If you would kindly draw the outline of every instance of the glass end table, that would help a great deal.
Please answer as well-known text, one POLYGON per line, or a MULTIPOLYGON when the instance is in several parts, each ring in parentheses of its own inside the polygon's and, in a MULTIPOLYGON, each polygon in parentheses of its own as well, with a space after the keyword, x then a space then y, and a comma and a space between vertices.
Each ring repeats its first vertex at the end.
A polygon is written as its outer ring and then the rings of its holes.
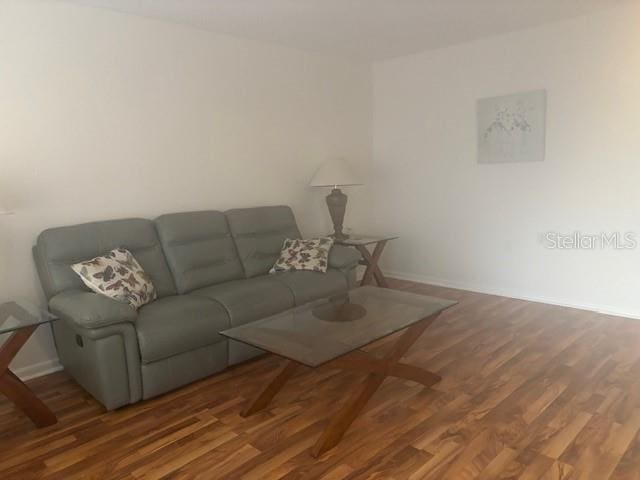
POLYGON ((366 266, 365 272, 360 283, 361 286, 373 284, 374 278, 378 286, 388 288, 388 283, 381 270, 378 265, 384 249, 388 241, 399 238, 396 236, 382 236, 360 235, 353 234, 348 237, 334 240, 336 244, 352 247, 359 251, 362 256, 361 265, 366 266), (368 245, 374 245, 373 252, 369 252, 368 245))
POLYGON ((0 334, 11 334, 8 338, 0 347, 0 391, 31 419, 38 428, 51 425, 57 422, 55 414, 10 370, 9 365, 39 325, 50 323, 58 318, 47 311, 29 303, 12 301, 0 305, 0 334))

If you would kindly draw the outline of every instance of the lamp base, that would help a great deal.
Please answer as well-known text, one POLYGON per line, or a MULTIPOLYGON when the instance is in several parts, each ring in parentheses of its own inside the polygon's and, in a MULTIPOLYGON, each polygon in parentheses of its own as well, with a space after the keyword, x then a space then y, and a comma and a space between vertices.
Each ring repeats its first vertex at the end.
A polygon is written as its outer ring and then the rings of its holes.
POLYGON ((329 195, 326 196, 326 201, 333 224, 334 230, 333 236, 337 239, 341 240, 349 237, 343 233, 343 223, 346 210, 346 206, 348 198, 340 189, 334 188, 329 195))

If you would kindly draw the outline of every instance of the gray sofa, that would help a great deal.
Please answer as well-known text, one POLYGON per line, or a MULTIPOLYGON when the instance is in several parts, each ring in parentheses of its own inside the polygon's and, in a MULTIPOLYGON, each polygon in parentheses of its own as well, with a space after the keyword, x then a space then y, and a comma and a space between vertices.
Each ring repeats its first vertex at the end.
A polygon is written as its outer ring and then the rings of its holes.
POLYGON ((204 211, 163 215, 153 221, 145 219, 129 219, 106 221, 49 229, 39 235, 34 250, 34 256, 43 289, 49 301, 49 309, 61 318, 52 325, 60 362, 76 380, 109 410, 155 396, 202 378, 260 354, 261 350, 224 339, 218 332, 229 327, 251 322, 312 300, 348 290, 354 284, 355 268, 360 258, 355 250, 336 245, 331 249, 327 274, 299 271, 269 275, 268 270, 277 260, 284 238, 301 238, 291 209, 285 206, 234 209, 226 212, 204 211), (129 249, 152 279, 158 293, 158 299, 136 311, 126 304, 89 291, 69 266, 74 263, 95 257, 119 246, 129 249))

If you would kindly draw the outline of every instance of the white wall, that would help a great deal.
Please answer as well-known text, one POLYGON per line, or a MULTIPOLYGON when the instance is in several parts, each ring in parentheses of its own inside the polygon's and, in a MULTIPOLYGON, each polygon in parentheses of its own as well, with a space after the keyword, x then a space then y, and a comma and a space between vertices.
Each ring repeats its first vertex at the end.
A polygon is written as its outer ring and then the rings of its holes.
MULTIPOLYGON (((0 301, 19 297, 44 303, 29 251, 38 232, 47 227, 95 220, 133 216, 152 217, 164 212, 284 203, 292 205, 305 234, 324 233, 330 226, 322 193, 305 186, 316 167, 329 156, 347 155, 366 176, 372 166, 371 188, 351 188, 347 224, 357 229, 399 234, 402 238, 390 244, 384 258, 386 270, 409 278, 640 316, 640 251, 554 251, 545 249, 538 237, 546 231, 637 231, 639 235, 640 113, 640 8, 633 6, 463 45, 374 64, 372 78, 370 65, 242 40, 159 21, 60 3, 0 0, 0 192, 17 214, 0 218, 0 301), (474 104, 478 98, 539 88, 548 90, 547 159, 541 164, 477 165, 474 104), (374 162, 369 164, 373 116, 374 162)), ((24 377, 55 367, 55 353, 48 330, 42 327, 13 364, 24 377)))
POLYGON ((538 237, 546 231, 596 233, 603 231, 640 231, 640 9, 637 4, 573 20, 417 55, 374 64, 374 219, 377 230, 402 236, 388 247, 384 268, 406 277, 473 289, 640 316, 640 247, 632 251, 562 251, 546 249, 538 237), (543 88, 548 92, 546 161, 541 163, 486 165, 476 164, 475 104, 478 98, 543 88))
MULTIPOLYGON (((313 191, 306 186, 316 167, 329 156, 345 155, 366 174, 371 144, 371 66, 257 43, 153 20, 65 4, 22 1, 0 1, 0 192, 16 213, 11 217, 0 217, 0 300, 20 298, 44 302, 29 252, 37 234, 47 227, 104 219, 134 216, 152 217, 167 212, 276 204, 292 205, 304 234, 326 233, 330 225, 323 197, 327 192, 313 191)), ((41 328, 12 365, 24 376, 30 376, 56 364, 49 330, 41 328)), ((348 224, 355 227, 367 223, 368 206, 365 189, 351 189, 348 224)))

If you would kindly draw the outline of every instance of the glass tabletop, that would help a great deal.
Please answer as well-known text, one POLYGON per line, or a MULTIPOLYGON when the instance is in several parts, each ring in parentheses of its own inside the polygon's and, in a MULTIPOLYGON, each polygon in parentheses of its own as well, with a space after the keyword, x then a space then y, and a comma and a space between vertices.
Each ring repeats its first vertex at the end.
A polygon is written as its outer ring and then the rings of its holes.
POLYGON ((32 303, 21 301, 12 301, 0 304, 0 334, 11 332, 23 328, 51 322, 57 319, 54 315, 32 303))
POLYGON ((360 235, 353 234, 346 238, 342 239, 336 239, 335 242, 337 244, 351 246, 362 246, 380 242, 385 241, 393 240, 398 238, 398 236, 382 236, 360 235))
POLYGON ((264 319, 219 332, 224 336, 262 349, 312 367, 318 366, 407 327, 425 318, 449 308, 458 302, 395 290, 370 286, 366 286, 352 290, 347 293, 312 302, 264 319))

